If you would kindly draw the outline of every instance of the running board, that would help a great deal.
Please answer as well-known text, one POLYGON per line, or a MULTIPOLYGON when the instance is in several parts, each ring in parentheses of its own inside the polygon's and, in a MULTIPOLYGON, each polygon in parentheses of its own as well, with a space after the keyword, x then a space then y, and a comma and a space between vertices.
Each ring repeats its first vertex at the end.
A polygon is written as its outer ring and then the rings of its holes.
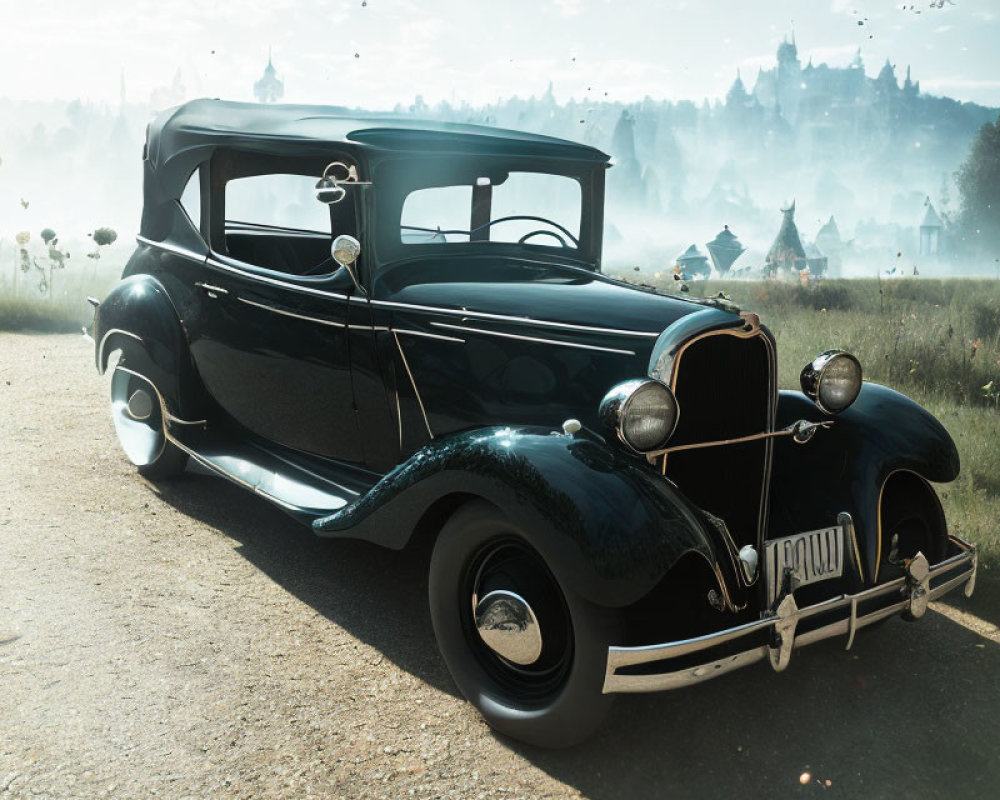
POLYGON ((195 425, 170 424, 168 437, 201 466, 261 496, 295 516, 310 520, 329 515, 351 504, 371 488, 380 476, 345 467, 338 469, 326 463, 311 469, 292 453, 284 455, 255 443, 227 437, 195 425))

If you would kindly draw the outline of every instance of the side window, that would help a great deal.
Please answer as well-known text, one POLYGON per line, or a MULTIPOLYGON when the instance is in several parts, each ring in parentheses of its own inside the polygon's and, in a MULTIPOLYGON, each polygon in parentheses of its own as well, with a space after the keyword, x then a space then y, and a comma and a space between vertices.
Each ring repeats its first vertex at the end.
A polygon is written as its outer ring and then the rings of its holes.
POLYGON ((193 225, 196 229, 200 229, 201 217, 201 199, 200 176, 200 169, 195 169, 188 180, 180 199, 180 204, 193 225))
POLYGON ((270 227, 279 227, 328 234, 331 228, 328 207, 316 201, 314 189, 316 177, 288 174, 267 174, 233 179, 227 182, 225 199, 227 224, 239 222, 270 227))
POLYGON ((316 176, 298 174, 275 173, 236 177, 225 182, 225 211, 224 230, 226 250, 232 258, 253 266, 293 275, 306 276, 326 275, 336 270, 330 250, 332 240, 330 208, 316 200, 315 192, 316 176))

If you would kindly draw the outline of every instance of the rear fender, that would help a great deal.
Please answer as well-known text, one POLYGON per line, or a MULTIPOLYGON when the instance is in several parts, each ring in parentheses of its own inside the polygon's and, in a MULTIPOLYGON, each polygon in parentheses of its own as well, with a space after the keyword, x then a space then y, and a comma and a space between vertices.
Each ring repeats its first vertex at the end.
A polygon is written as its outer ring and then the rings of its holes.
POLYGON ((198 415, 203 405, 199 380, 189 354, 188 343, 178 316, 162 284, 150 275, 134 275, 119 282, 96 310, 93 334, 95 342, 95 360, 98 373, 105 374, 111 353, 120 350, 124 361, 129 367, 145 376, 159 389, 169 410, 181 417, 192 418, 198 415))
POLYGON ((577 593, 600 605, 623 606, 636 601, 651 589, 684 554, 697 553, 715 569, 716 556, 711 537, 700 514, 675 487, 642 462, 625 456, 585 433, 565 435, 538 428, 493 428, 460 434, 430 443, 386 476, 364 497, 334 514, 312 523, 319 535, 359 537, 393 548, 403 548, 424 515, 440 500, 456 494, 485 499, 501 509, 517 527, 531 536, 532 544, 577 593))
POLYGON ((824 414, 801 392, 782 391, 779 397, 777 424, 778 429, 801 419, 834 422, 830 428, 818 430, 812 440, 798 445, 790 436, 775 441, 769 538, 776 538, 833 524, 839 512, 847 511, 852 515, 867 582, 874 583, 880 559, 879 522, 880 495, 885 482, 896 472, 910 472, 929 482, 950 482, 958 476, 960 463, 956 446, 947 431, 930 413, 904 395, 877 384, 865 383, 854 405, 834 418, 824 414))

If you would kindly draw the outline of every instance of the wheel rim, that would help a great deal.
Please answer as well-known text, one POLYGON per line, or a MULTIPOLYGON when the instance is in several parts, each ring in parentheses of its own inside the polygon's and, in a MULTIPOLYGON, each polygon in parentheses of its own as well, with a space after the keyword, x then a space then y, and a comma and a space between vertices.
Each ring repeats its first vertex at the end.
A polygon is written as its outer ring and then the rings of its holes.
POLYGON ((116 368, 112 378, 111 391, 111 413, 118 439, 127 457, 135 466, 144 466, 154 463, 162 452, 166 442, 158 399, 152 386, 146 380, 116 368))
POLYGON ((459 601, 467 643, 481 666, 499 689, 516 697, 522 702, 543 701, 558 691, 564 683, 572 661, 573 645, 571 621, 566 603, 555 579, 537 554, 521 540, 510 537, 495 540, 482 547, 468 563, 461 586, 459 601))

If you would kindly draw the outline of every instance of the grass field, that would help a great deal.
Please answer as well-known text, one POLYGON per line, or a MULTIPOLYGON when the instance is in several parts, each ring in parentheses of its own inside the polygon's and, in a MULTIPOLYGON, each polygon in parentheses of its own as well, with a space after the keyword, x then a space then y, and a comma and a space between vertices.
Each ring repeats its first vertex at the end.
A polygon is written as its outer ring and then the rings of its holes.
POLYGON ((102 259, 96 264, 89 264, 81 270, 74 266, 59 271, 53 276, 52 293, 40 294, 34 286, 34 273, 14 277, 12 265, 4 263, 0 278, 0 330, 60 333, 80 331, 83 326, 89 326, 93 316, 93 309, 86 301, 87 295, 103 298, 121 275, 124 263, 116 259, 102 259))
MULTIPOLYGON (((860 358, 867 379, 898 389, 921 403, 939 418, 955 438, 962 458, 962 472, 955 484, 939 487, 952 529, 982 545, 983 568, 1000 574, 1000 414, 997 396, 982 387, 1000 385, 1000 281, 961 279, 941 280, 920 278, 878 282, 874 280, 826 281, 809 287, 775 282, 692 282, 690 296, 708 296, 723 292, 745 310, 757 312, 777 337, 781 388, 797 388, 800 368, 823 350, 836 347, 849 350, 860 358)), ((91 320, 91 310, 84 300, 88 294, 103 297, 119 275, 122 265, 103 264, 84 278, 75 277, 69 268, 60 278, 54 297, 15 297, 0 284, 0 329, 54 332, 78 331, 91 320)), ((679 286, 672 280, 662 280, 657 288, 675 294, 679 286)))

